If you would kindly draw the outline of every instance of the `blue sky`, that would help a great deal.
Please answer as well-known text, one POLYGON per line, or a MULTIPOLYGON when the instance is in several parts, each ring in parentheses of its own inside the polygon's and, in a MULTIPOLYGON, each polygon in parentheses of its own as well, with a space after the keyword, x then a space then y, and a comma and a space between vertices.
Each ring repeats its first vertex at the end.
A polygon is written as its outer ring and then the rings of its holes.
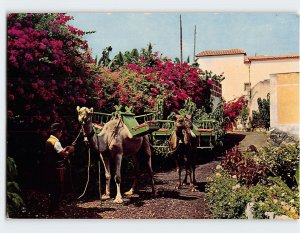
MULTIPOLYGON (((297 14, 287 13, 271 13, 182 13, 183 35, 183 57, 185 61, 189 55, 192 60, 193 54, 193 38, 195 24, 197 28, 196 47, 196 53, 205 50, 213 50, 237 48, 246 50, 247 55, 269 55, 292 54, 299 53, 299 20, 297 14)), ((85 36, 89 44, 93 51, 93 56, 100 55, 105 47, 110 45, 113 49, 112 56, 121 51, 131 50, 136 47, 139 50, 151 42, 155 50, 164 55, 169 56, 173 59, 180 56, 179 25, 179 12, 173 13, 90 13, 68 13, 75 18, 69 23, 85 31, 96 31, 96 33, 85 36)))

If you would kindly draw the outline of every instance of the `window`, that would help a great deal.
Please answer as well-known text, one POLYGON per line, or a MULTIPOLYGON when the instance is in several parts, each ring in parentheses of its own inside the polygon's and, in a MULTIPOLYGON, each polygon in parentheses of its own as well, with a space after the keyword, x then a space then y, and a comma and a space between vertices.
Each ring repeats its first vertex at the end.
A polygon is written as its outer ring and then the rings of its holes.
POLYGON ((250 91, 251 87, 251 83, 247 82, 248 83, 244 83, 244 91, 250 91))

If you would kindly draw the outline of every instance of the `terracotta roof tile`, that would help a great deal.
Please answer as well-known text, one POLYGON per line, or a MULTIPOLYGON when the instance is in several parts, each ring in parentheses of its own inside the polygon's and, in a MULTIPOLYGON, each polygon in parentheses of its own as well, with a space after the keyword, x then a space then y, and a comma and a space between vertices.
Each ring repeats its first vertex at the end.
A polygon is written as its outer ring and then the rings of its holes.
POLYGON ((290 55, 285 55, 269 56, 260 55, 258 56, 251 56, 245 57, 245 63, 248 63, 252 61, 256 61, 273 60, 290 59, 295 59, 300 58, 300 55, 298 54, 292 54, 290 55))
POLYGON ((230 49, 228 50, 209 50, 203 51, 197 54, 196 53, 196 57, 213 56, 231 55, 240 54, 245 54, 246 56, 246 51, 241 49, 230 49))

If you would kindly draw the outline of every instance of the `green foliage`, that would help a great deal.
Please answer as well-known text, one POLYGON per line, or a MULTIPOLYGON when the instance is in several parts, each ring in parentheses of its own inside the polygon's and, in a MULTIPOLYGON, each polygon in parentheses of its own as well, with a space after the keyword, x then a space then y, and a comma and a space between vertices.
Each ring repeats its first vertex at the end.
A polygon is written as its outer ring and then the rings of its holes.
POLYGON ((291 187, 297 185, 295 178, 296 171, 299 166, 299 158, 300 160, 299 152, 300 154, 299 147, 299 143, 289 143, 287 144, 282 144, 279 146, 271 146, 271 145, 263 147, 259 150, 259 153, 255 157, 256 161, 265 163, 266 165, 274 175, 278 176, 291 187))
POLYGON ((155 61, 151 43, 149 43, 147 47, 148 48, 142 48, 140 52, 135 48, 130 51, 125 51, 124 53, 120 52, 111 60, 110 61, 109 54, 112 50, 111 46, 107 47, 103 52, 102 56, 104 61, 108 61, 106 62, 100 63, 101 59, 100 60, 98 65, 101 65, 110 69, 113 71, 119 70, 122 66, 133 63, 134 64, 138 64, 142 66, 140 67, 150 67, 154 65, 155 61))
POLYGON ((24 204, 22 197, 20 195, 20 189, 18 183, 16 182, 17 172, 17 168, 13 158, 9 157, 7 157, 7 183, 6 196, 7 204, 6 209, 8 216, 10 216, 14 213, 18 211, 24 204))
POLYGON ((246 105, 245 106, 244 105, 240 114, 241 122, 244 128, 248 127, 246 126, 248 119, 250 110, 249 109, 246 105))
POLYGON ((258 153, 254 152, 241 153, 238 150, 229 152, 222 164, 217 166, 217 169, 212 177, 207 189, 207 195, 210 208, 215 218, 244 218, 246 203, 253 203, 254 218, 261 219, 269 218, 266 213, 271 212, 276 216, 284 215, 290 218, 299 219, 299 209, 300 205, 299 198, 299 191, 297 183, 297 174, 296 170, 299 169, 299 145, 295 143, 291 144, 283 144, 277 147, 272 146, 264 147, 258 150, 258 153), (264 168, 267 167, 271 173, 265 173, 264 168), (248 183, 244 181, 251 181, 252 185, 246 186, 248 183), (233 200, 239 203, 233 204, 233 200))
POLYGON ((299 188, 300 185, 299 182, 299 174, 300 176, 299 171, 300 170, 299 163, 296 170, 295 179, 299 188))
POLYGON ((224 170, 221 168, 217 169, 206 188, 206 191, 208 203, 209 206, 214 218, 230 219, 245 218, 244 211, 247 204, 250 200, 250 196, 248 194, 246 186, 241 186, 238 181, 235 177, 231 176, 224 170))
POLYGON ((98 63, 96 62, 97 65, 106 67, 110 65, 111 61, 109 57, 110 52, 112 51, 112 47, 110 46, 109 46, 104 49, 103 50, 101 58, 100 58, 98 63))
POLYGON ((236 176, 232 176, 219 165, 218 168, 210 179, 210 181, 206 188, 206 192, 209 206, 214 218, 224 218, 228 219, 235 218, 245 218, 245 210, 248 203, 252 202, 253 204, 254 218, 259 219, 264 219, 268 218, 265 212, 272 212, 276 215, 285 215, 291 218, 298 219, 299 217, 299 204, 298 191, 292 190, 283 182, 277 177, 269 177, 266 184, 258 184, 254 186, 248 187, 241 185, 236 178, 236 176))
POLYGON ((254 204, 253 209, 255 214, 254 217, 258 219, 263 219, 267 218, 266 212, 274 212, 275 215, 285 215, 291 218, 298 219, 299 217, 299 204, 298 191, 291 190, 280 178, 276 177, 269 177, 267 185, 263 185, 259 184, 253 187, 249 190, 251 197, 251 199, 254 204))
POLYGON ((251 123, 253 128, 263 127, 264 128, 268 130, 270 126, 270 94, 268 94, 266 99, 257 98, 258 107, 258 111, 252 111, 253 118, 251 123))

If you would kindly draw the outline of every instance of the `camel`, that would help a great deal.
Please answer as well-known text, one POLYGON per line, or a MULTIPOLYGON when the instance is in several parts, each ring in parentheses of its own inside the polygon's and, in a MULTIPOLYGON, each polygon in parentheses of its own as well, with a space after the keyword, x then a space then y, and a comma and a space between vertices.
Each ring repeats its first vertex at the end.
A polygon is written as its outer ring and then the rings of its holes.
POLYGON ((181 180, 181 166, 184 162, 186 173, 185 181, 189 176, 190 182, 190 187, 191 191, 195 191, 195 173, 194 154, 193 143, 195 135, 191 131, 192 124, 188 122, 191 118, 190 115, 180 116, 182 115, 176 115, 175 128, 171 135, 169 143, 170 149, 172 153, 175 158, 176 164, 176 169, 178 173, 178 181, 175 187, 176 189, 180 189, 183 184, 181 180))
POLYGON ((110 180, 111 180, 110 163, 111 157, 115 163, 115 175, 114 177, 117 189, 117 193, 114 202, 117 203, 123 203, 123 199, 121 193, 121 164, 123 156, 131 156, 132 158, 136 174, 131 189, 124 195, 132 195, 136 191, 136 187, 138 183, 139 167, 140 160, 138 156, 146 156, 147 166, 147 170, 151 179, 152 193, 155 197, 156 193, 154 185, 153 173, 151 163, 151 153, 149 141, 147 135, 143 136, 135 136, 133 137, 126 125, 123 122, 121 116, 116 116, 104 125, 100 133, 96 134, 94 133, 92 120, 93 108, 81 107, 77 106, 78 120, 81 124, 83 129, 83 133, 88 138, 89 146, 97 151, 102 155, 101 159, 104 165, 106 181, 106 186, 104 194, 101 196, 102 200, 110 199, 110 180))

